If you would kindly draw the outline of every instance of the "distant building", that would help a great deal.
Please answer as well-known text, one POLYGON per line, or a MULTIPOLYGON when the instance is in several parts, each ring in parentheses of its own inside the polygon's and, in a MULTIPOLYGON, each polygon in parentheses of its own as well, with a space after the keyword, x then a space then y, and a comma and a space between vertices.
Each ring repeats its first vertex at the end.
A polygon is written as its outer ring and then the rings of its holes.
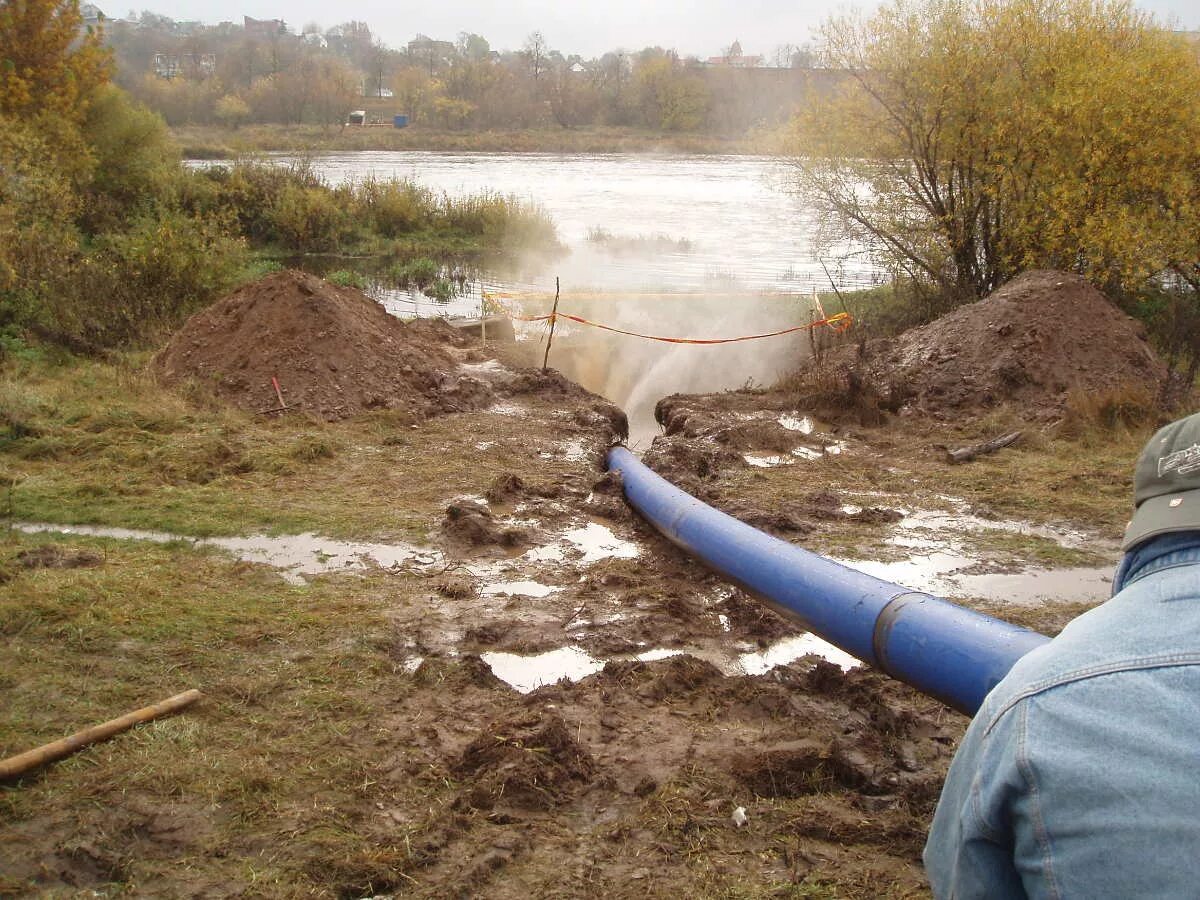
POLYGON ((454 42, 436 40, 423 36, 419 36, 408 43, 407 49, 410 54, 428 55, 433 54, 444 57, 453 55, 456 51, 454 42))
POLYGON ((262 37, 272 37, 286 32, 286 24, 282 19, 259 20, 245 15, 243 27, 246 34, 262 37))
POLYGON ((85 27, 95 27, 106 21, 107 17, 98 7, 90 3, 85 3, 80 5, 80 13, 85 27))
POLYGON ((195 53, 173 54, 158 52, 153 57, 152 66, 156 76, 168 80, 182 77, 194 80, 199 80, 212 76, 216 69, 216 55, 211 53, 195 53))
POLYGON ((721 56, 709 57, 704 64, 709 67, 728 68, 759 68, 764 66, 764 57, 760 55, 739 55, 735 56, 721 56))

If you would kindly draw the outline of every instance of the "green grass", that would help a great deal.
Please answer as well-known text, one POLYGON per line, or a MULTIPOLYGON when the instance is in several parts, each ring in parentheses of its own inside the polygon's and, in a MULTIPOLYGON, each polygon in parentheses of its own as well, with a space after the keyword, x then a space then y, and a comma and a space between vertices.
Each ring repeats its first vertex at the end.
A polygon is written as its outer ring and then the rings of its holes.
MULTIPOLYGON (((0 793, 0 893, 25 891, 32 874, 18 865, 59 842, 53 822, 65 811, 83 828, 103 822, 86 849, 126 891, 163 879, 180 891, 196 889, 204 868, 220 870, 220 880, 267 887, 266 893, 319 892, 350 859, 403 859, 401 832, 382 840, 370 821, 376 802, 427 802, 441 790, 436 781, 387 779, 377 747, 389 736, 381 713, 412 684, 386 653, 393 639, 385 615, 417 590, 412 578, 387 574, 319 579, 306 588, 289 587, 273 572, 179 545, 161 546, 73 538, 70 545, 102 549, 106 559, 97 569, 23 570, 0 588, 0 682, 7 698, 0 716, 0 755, 18 752, 193 687, 205 693, 200 703, 179 716, 155 722, 94 746, 0 793), (140 822, 153 829, 160 815, 181 824, 178 860, 132 854, 119 822, 140 822)), ((47 542, 44 537, 12 535, 0 544, 0 558, 8 562, 20 548, 47 542)))
POLYGON ((316 531, 332 538, 424 540, 439 521, 447 500, 461 493, 480 493, 498 474, 523 470, 527 438, 521 417, 468 414, 431 419, 415 429, 406 418, 383 410, 333 425, 297 415, 267 419, 228 408, 198 392, 190 397, 158 384, 146 371, 147 355, 124 356, 115 364, 61 356, 11 361, 0 372, 0 486, 11 485, 11 492, 0 492, 0 512, 19 520, 159 529, 190 536, 316 531), (465 431, 496 442, 487 453, 458 453, 465 431))

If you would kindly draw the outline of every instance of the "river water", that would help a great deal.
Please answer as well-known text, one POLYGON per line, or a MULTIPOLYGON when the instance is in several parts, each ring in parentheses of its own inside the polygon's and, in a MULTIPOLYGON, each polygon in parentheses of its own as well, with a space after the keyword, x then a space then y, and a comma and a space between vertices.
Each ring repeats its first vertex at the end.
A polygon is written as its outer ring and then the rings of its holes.
MULTIPOLYGON (((789 190, 789 165, 771 157, 754 156, 466 153, 368 151, 324 154, 308 159, 318 173, 334 184, 371 177, 406 179, 455 197, 490 192, 514 196, 541 206, 554 221, 565 254, 498 260, 464 272, 465 280, 455 298, 438 302, 420 292, 373 284, 369 291, 397 316, 477 316, 483 295, 501 296, 514 312, 547 313, 558 278, 562 288, 561 311, 624 330, 664 337, 715 339, 767 333, 819 319, 822 313, 813 301, 813 291, 829 291, 831 276, 842 290, 878 285, 883 277, 860 247, 834 245, 818 257, 815 213, 789 190)), ((652 413, 657 399, 675 392, 704 392, 771 383, 797 366, 811 348, 807 332, 718 346, 661 343, 559 322, 551 365, 625 409, 631 419, 631 444, 644 446, 658 430, 652 413)), ((541 340, 541 326, 534 326, 524 336, 541 340)))
MULTIPOLYGON (((334 184, 369 177, 408 179, 439 192, 462 195, 496 192, 537 203, 550 214, 569 253, 563 258, 485 271, 482 278, 490 285, 551 292, 555 275, 560 277, 565 291, 718 292, 780 292, 810 294, 813 289, 828 290, 829 282, 814 249, 815 216, 788 190, 788 165, 768 156, 458 153, 367 151, 320 155, 313 160, 316 170, 334 184), (639 249, 630 239, 656 237, 665 239, 639 249), (598 231, 616 238, 606 245, 587 239, 598 231)), ((841 287, 862 287, 877 282, 878 274, 864 255, 844 246, 831 248, 826 261, 841 287)))

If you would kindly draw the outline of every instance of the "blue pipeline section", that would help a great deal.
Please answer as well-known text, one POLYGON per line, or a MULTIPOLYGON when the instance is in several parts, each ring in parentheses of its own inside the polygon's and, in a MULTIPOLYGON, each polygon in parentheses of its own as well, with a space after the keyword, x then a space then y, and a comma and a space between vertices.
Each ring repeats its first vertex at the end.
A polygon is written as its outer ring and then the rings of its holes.
POLYGON ((757 530, 697 500, 654 473, 624 447, 609 450, 608 468, 621 474, 626 500, 669 540, 716 571, 800 622, 811 632, 894 677, 964 713, 973 716, 987 694, 1022 656, 1050 640, 1040 634, 859 572, 757 530))

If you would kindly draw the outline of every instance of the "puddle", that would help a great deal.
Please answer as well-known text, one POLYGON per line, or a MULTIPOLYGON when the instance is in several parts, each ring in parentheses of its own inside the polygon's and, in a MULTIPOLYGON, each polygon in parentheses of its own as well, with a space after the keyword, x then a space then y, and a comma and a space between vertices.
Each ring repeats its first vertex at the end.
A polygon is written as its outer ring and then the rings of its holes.
POLYGON ((527 411, 524 407, 515 404, 505 403, 498 403, 489 407, 487 411, 495 414, 507 416, 518 416, 525 415, 527 411))
POLYGON ((861 666, 861 662, 850 654, 812 634, 805 634, 785 639, 760 652, 743 654, 738 657, 737 663, 742 673, 749 675, 761 675, 780 665, 785 665, 809 654, 816 655, 841 667, 844 671, 861 666))
POLYGON ((502 363, 495 359, 490 359, 483 362, 477 363, 465 363, 460 366, 461 371, 474 376, 487 375, 495 375, 507 372, 502 363))
POLYGON ((559 588, 545 585, 532 581, 518 581, 485 586, 481 592, 485 595, 519 596, 534 598, 542 598, 557 592, 559 588))
POLYGON ((546 653, 529 656, 500 652, 487 652, 480 655, 497 677, 522 693, 528 693, 542 686, 556 683, 563 678, 578 681, 603 669, 605 663, 594 658, 578 647, 566 646, 546 653))
POLYGON ((563 539, 582 552, 584 556, 578 562, 587 565, 606 559, 632 559, 638 557, 641 552, 640 548, 634 543, 620 539, 607 527, 598 523, 592 522, 583 527, 569 530, 562 535, 563 539))
POLYGON ((589 457, 588 451, 580 441, 570 441, 559 444, 558 449, 558 458, 571 462, 580 462, 587 461, 589 457))
POLYGON ((808 436, 814 432, 814 424, 811 418, 806 416, 798 418, 791 416, 781 416, 778 420, 780 425, 785 429, 791 431, 795 431, 808 436))
POLYGON ((13 527, 27 533, 59 533, 158 543, 185 542, 201 547, 223 550, 246 562, 265 564, 281 570, 281 574, 290 584, 306 584, 305 577, 352 569, 363 569, 373 564, 386 568, 409 564, 432 566, 442 562, 442 555, 437 551, 404 544, 383 544, 337 541, 311 533, 273 537, 261 535, 196 539, 163 532, 94 526, 64 526, 40 523, 20 523, 13 527))
MULTIPOLYGON (((711 662, 726 676, 763 675, 778 666, 790 663, 806 655, 817 655, 841 667, 844 671, 861 665, 859 660, 811 634, 783 639, 764 651, 743 653, 697 648, 654 648, 629 656, 618 656, 612 658, 651 662, 687 655, 711 662)), ((488 652, 480 655, 497 677, 522 693, 527 693, 545 685, 553 684, 564 678, 575 683, 602 670, 608 660, 598 659, 577 646, 569 645, 545 653, 525 656, 501 652, 488 652)))
MULTIPOLYGON (((1111 595, 1111 579, 1119 547, 1075 529, 1016 520, 987 519, 969 512, 967 504, 959 498, 940 496, 955 510, 899 510, 904 515, 886 544, 912 552, 908 558, 889 562, 839 559, 835 561, 868 574, 916 590, 952 599, 975 599, 1019 605, 1031 605, 1050 602, 1101 602, 1111 595), (963 572, 981 563, 981 555, 969 551, 960 538, 966 532, 996 531, 1034 536, 1052 541, 1065 548, 1112 552, 1114 563, 1105 566, 1052 569, 1025 567, 1015 572, 972 574, 963 572)), ((854 498, 897 499, 874 492, 854 492, 854 498)), ((861 508, 849 503, 841 508, 850 515, 861 508)))
POLYGON ((651 662, 670 658, 683 655, 683 651, 678 649, 658 648, 637 654, 634 658, 638 661, 645 662, 651 662))
POLYGON ((561 562, 565 561, 565 554, 562 548, 557 545, 549 545, 541 547, 534 548, 526 552, 522 558, 534 562, 561 562))
POLYGON ((786 465, 790 465, 794 463, 792 459, 787 457, 775 455, 769 456, 757 456, 746 454, 743 458, 748 465, 758 468, 771 468, 786 465))
POLYGON ((1016 574, 1011 573, 955 576, 952 581, 957 583, 963 596, 991 599, 1018 605, 1035 605, 1058 602, 1099 602, 1111 597, 1114 566, 1095 568, 1079 568, 1052 570, 1030 570, 1016 574))

